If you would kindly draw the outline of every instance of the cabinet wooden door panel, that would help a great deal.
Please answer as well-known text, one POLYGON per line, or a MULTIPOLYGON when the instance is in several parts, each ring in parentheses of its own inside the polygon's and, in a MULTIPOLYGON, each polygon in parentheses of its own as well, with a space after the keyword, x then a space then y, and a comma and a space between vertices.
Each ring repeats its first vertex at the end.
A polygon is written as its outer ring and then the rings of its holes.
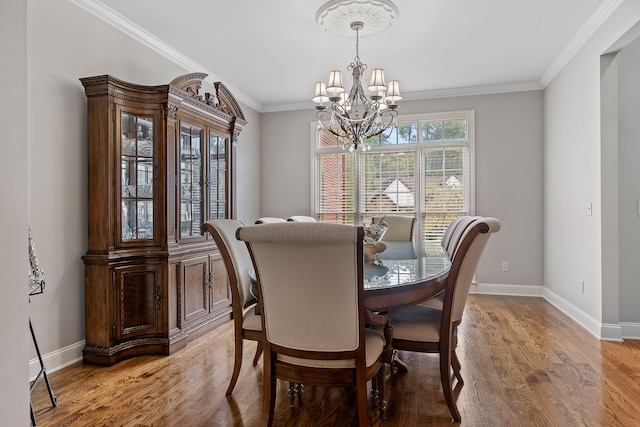
POLYGON ((184 322, 188 323, 202 317, 208 315, 210 310, 209 301, 208 270, 208 257, 205 256, 183 261, 183 281, 182 285, 184 322))
POLYGON ((211 303, 214 310, 224 307, 228 307, 231 302, 230 290, 228 282, 228 276, 222 259, 218 257, 212 258, 212 301, 211 303))
POLYGON ((114 268, 115 284, 116 289, 115 296, 116 301, 115 305, 117 312, 115 329, 117 341, 131 338, 137 335, 161 334, 163 330, 161 319, 162 308, 160 304, 162 293, 162 266, 152 265, 118 267, 114 268))

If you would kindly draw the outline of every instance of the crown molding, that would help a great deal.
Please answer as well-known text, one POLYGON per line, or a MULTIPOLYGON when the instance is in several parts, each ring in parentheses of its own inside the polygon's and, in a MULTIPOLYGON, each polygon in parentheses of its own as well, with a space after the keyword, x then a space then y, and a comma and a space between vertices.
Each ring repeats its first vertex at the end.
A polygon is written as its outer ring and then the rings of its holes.
MULTIPOLYGON (((486 85, 469 87, 424 91, 407 93, 403 93, 403 97, 401 102, 409 101, 457 97, 479 95, 486 95, 503 93, 539 90, 544 89, 538 81, 526 81, 506 84, 486 85)), ((305 102, 289 103, 264 105, 261 112, 265 113, 290 111, 295 110, 313 109, 316 104, 311 101, 305 102)))
POLYGON ((98 0, 68 0, 72 3, 85 10, 120 31, 128 35, 140 43, 158 53, 174 63, 190 71, 196 71, 208 74, 206 80, 213 84, 218 81, 222 82, 233 94, 235 98, 257 111, 262 112, 262 105, 253 98, 227 82, 221 79, 205 67, 191 59, 124 17, 98 0))
POLYGON ((540 79, 540 83, 543 88, 547 86, 560 72, 577 53, 602 25, 625 0, 604 0, 579 30, 542 75, 540 79))
MULTIPOLYGON (((195 70, 204 72, 208 74, 206 80, 213 84, 216 81, 221 81, 234 95, 238 100, 260 113, 275 112, 308 109, 313 108, 315 104, 311 102, 304 102, 264 105, 231 84, 219 78, 212 72, 175 49, 124 17, 98 0, 68 0, 71 2, 173 62, 187 70, 195 70)), ((417 100, 503 93, 544 89, 567 64, 571 59, 588 40, 625 0, 604 0, 542 75, 537 82, 525 82, 424 91, 403 94, 403 100, 417 100)))

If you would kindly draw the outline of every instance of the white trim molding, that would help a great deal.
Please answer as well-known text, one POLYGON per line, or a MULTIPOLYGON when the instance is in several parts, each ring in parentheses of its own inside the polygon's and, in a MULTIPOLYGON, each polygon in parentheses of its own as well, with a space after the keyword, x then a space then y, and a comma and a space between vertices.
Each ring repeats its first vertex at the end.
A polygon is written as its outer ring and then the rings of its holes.
POLYGON ((502 284, 480 283, 473 283, 469 293, 475 294, 490 295, 523 296, 532 297, 543 297, 543 287, 538 285, 524 285, 502 284))
POLYGON ((640 340, 640 323, 619 322, 619 324, 622 331, 622 338, 627 339, 640 340))
POLYGON ((70 0, 70 2, 85 10, 130 37, 176 64, 188 70, 196 70, 208 74, 206 80, 212 83, 216 81, 220 81, 234 94, 235 98, 257 111, 262 112, 262 106, 254 98, 243 92, 231 84, 221 79, 205 67, 196 62, 131 21, 103 3, 97 0, 70 0))
POLYGON ((598 7, 546 70, 540 78, 540 83, 544 89, 568 63, 602 25, 625 0, 604 0, 598 7))
MULTIPOLYGON (((82 351, 85 345, 85 341, 84 340, 52 352, 42 356, 44 365, 46 369, 47 374, 54 372, 72 364, 82 360, 82 351)), ((33 381, 40 371, 40 364, 37 357, 29 361, 29 375, 30 381, 33 381)))
POLYGON ((613 341, 622 342, 621 332, 617 331, 618 325, 606 325, 601 322, 577 307, 573 304, 547 288, 543 288, 543 298, 553 305, 580 325, 597 338, 606 341, 613 341))

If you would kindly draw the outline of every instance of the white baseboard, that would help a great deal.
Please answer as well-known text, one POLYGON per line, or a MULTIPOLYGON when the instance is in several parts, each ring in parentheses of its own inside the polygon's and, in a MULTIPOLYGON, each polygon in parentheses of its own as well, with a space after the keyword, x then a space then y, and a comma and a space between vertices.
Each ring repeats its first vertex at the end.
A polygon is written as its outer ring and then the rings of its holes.
MULTIPOLYGON (((82 360, 82 351, 85 345, 85 340, 79 342, 54 351, 42 356, 44 364, 47 374, 51 373, 77 362, 82 360)), ((30 381, 33 381, 40 371, 40 364, 37 357, 29 361, 29 371, 30 381)))
POLYGON ((543 298, 579 324, 598 339, 606 341, 622 341, 621 325, 611 324, 604 324, 602 323, 557 294, 547 288, 543 288, 543 298))
POLYGON ((538 297, 543 297, 543 287, 534 285, 520 285, 502 284, 480 283, 473 283, 469 293, 491 295, 525 296, 538 297))
POLYGON ((528 285, 496 284, 486 283, 473 283, 469 293, 491 295, 525 296, 534 297, 542 297, 576 322, 597 338, 604 341, 611 341, 620 342, 624 339, 640 339, 640 324, 632 323, 620 322, 620 324, 604 324, 586 313, 568 301, 552 291, 542 286, 528 285))
POLYGON ((640 324, 638 323, 620 322, 620 326, 622 330, 622 337, 626 339, 640 340, 640 324))

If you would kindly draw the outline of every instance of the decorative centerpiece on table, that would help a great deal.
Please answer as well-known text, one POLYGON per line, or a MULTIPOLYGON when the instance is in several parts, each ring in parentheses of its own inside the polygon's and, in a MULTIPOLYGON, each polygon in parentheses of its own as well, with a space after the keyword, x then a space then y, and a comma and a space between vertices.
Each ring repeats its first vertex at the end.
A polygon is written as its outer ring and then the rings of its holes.
POLYGON ((381 241, 388 228, 388 224, 384 221, 381 221, 377 223, 373 223, 370 225, 364 225, 365 237, 372 239, 374 241, 381 241))
POLYGON ((382 239, 388 228, 388 224, 383 221, 364 226, 365 233, 364 244, 364 252, 365 260, 373 262, 376 261, 376 254, 382 252, 386 249, 386 245, 382 240, 382 239))
POLYGON ((376 241, 368 237, 365 237, 363 246, 364 256, 366 261, 376 261, 376 254, 383 252, 386 248, 386 244, 381 241, 376 241))

